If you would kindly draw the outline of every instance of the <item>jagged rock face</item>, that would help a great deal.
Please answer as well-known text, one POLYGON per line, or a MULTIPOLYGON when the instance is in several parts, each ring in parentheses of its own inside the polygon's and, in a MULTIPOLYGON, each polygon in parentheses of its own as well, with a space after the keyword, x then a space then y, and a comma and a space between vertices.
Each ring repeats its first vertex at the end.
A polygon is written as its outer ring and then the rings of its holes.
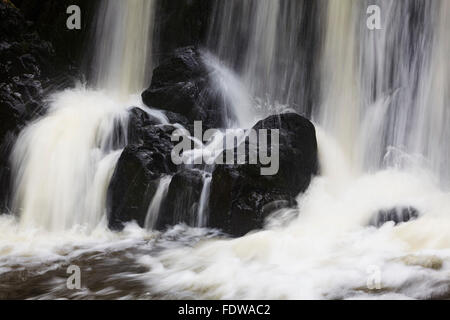
POLYGON ((187 119, 189 123, 181 123, 188 129, 193 126, 194 121, 202 121, 204 129, 212 129, 225 128, 229 116, 227 103, 215 87, 211 78, 211 74, 212 70, 205 64, 200 51, 194 47, 187 47, 176 50, 174 54, 164 61, 154 70, 152 80, 151 86, 143 92, 142 97, 145 104, 150 107, 167 111, 172 113, 181 115, 187 119))
POLYGON ((263 227, 264 221, 270 211, 266 209, 276 202, 278 208, 286 206, 294 206, 296 202, 296 197, 307 189, 313 176, 318 173, 318 161, 316 136, 313 124, 306 119, 296 114, 281 114, 283 115, 269 117, 255 125, 254 129, 279 129, 280 136, 279 145, 279 170, 277 174, 270 176, 261 175, 261 165, 218 165, 213 174, 210 203, 210 227, 221 229, 228 234, 235 236, 242 236, 252 230, 263 227))

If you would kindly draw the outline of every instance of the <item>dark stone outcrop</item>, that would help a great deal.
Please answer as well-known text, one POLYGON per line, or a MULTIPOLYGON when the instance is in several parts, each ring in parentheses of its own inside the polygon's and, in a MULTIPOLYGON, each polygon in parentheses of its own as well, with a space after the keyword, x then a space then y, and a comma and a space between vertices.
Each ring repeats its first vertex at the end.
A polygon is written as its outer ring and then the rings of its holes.
POLYGON ((81 76, 78 66, 84 44, 95 7, 95 1, 87 0, 9 0, 0 2, 0 148, 2 155, 0 162, 0 206, 1 212, 7 210, 7 199, 9 194, 10 178, 9 155, 17 134, 29 122, 46 113, 44 97, 48 94, 72 86, 81 76), (68 17, 66 10, 68 6, 74 4, 80 6, 82 11, 82 30, 67 30, 66 21, 68 17))
POLYGON ((121 230, 125 222, 136 221, 143 227, 150 202, 158 186, 158 181, 163 175, 175 173, 177 169, 171 160, 171 153, 174 146, 171 140, 171 135, 175 128, 169 125, 156 125, 154 119, 140 109, 132 109, 130 113, 130 120, 128 134, 130 143, 123 152, 119 160, 108 190, 108 212, 110 229, 121 230))
POLYGON ((173 55, 164 61, 154 70, 151 85, 148 89, 143 92, 142 97, 145 104, 150 107, 167 111, 184 116, 188 120, 190 125, 193 125, 194 121, 203 121, 203 129, 218 128, 224 128, 229 118, 234 118, 230 113, 228 104, 218 89, 214 87, 211 77, 213 71, 205 64, 200 51, 194 47, 184 47, 186 48, 177 49, 173 55))
POLYGON ((218 165, 214 171, 211 189, 210 208, 210 227, 221 229, 228 234, 235 236, 241 236, 252 230, 263 227, 265 218, 271 213, 268 208, 290 207, 296 204, 296 197, 307 189, 313 176, 318 173, 318 164, 317 145, 315 129, 312 123, 299 115, 291 113, 270 117, 256 124, 254 129, 279 129, 280 136, 279 145, 279 172, 272 176, 261 176, 261 165, 218 165))
POLYGON ((396 225, 418 219, 420 215, 418 210, 415 207, 397 207, 389 209, 385 209, 381 210, 376 214, 374 215, 369 224, 370 225, 378 228, 382 227, 386 223, 392 222, 396 225))
POLYGON ((195 226, 197 224, 199 203, 203 186, 203 171, 186 169, 179 172, 173 177, 169 187, 168 193, 163 205, 156 228, 159 230, 163 230, 169 226, 173 226, 180 223, 184 223, 191 226, 195 226))

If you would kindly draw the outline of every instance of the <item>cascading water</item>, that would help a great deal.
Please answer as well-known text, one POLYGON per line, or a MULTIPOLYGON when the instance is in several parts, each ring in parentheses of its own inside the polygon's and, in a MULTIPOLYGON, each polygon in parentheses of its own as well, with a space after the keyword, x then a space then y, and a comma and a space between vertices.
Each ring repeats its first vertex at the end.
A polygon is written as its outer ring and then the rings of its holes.
POLYGON ((203 181, 203 186, 199 202, 198 213, 197 212, 198 220, 197 227, 203 227, 207 226, 208 207, 208 203, 209 199, 211 186, 212 176, 208 174, 204 174, 203 181))
POLYGON ((118 93, 126 97, 131 93, 138 93, 148 82, 152 67, 152 45, 155 5, 155 0, 103 0, 100 5, 97 18, 97 26, 95 36, 95 51, 93 76, 97 87, 101 89, 106 89, 111 92, 118 93))
POLYGON ((154 230, 161 208, 161 206, 167 195, 169 187, 173 177, 171 176, 165 176, 160 179, 159 185, 151 202, 146 216, 145 227, 148 230, 154 230))
POLYGON ((15 181, 14 212, 20 214, 21 223, 27 227, 40 227, 53 231, 69 229, 77 225, 94 227, 98 224, 105 213, 106 190, 117 160, 120 155, 119 149, 126 144, 125 138, 127 113, 121 106, 101 92, 94 92, 82 89, 78 89, 60 93, 53 96, 48 113, 44 118, 31 125, 22 132, 13 151, 12 159, 15 181), (114 136, 117 131, 123 133, 118 137, 114 136))
POLYGON ((328 9, 328 29, 323 56, 322 85, 322 100, 318 120, 324 128, 338 140, 349 156, 353 167, 365 170, 377 170, 394 165, 405 165, 399 156, 406 154, 424 156, 421 165, 426 165, 439 177, 445 186, 450 178, 445 160, 448 159, 448 139, 450 132, 446 124, 448 120, 448 63, 442 60, 444 52, 448 52, 449 41, 447 37, 449 5, 446 1, 427 2, 423 1, 368 1, 354 3, 350 1, 330 1, 328 9), (374 4, 379 5, 383 14, 382 29, 374 31, 363 27, 365 16, 361 15, 365 8, 374 4))
MULTIPOLYGON (((281 1, 216 1, 209 40, 209 47, 237 70, 252 94, 264 99, 291 103, 299 112, 310 113, 318 124, 318 138, 322 176, 315 179, 307 194, 299 198, 298 218, 286 225, 279 221, 265 231, 231 241, 212 241, 195 248, 174 250, 163 254, 156 259, 142 257, 142 263, 150 268, 149 277, 159 293, 180 291, 186 296, 207 298, 286 299, 310 298, 331 299, 376 296, 382 298, 415 298, 448 297, 450 282, 448 272, 450 239, 447 231, 450 227, 450 205, 448 195, 435 184, 435 175, 448 184, 448 146, 449 62, 444 58, 448 52, 448 1, 361 1, 343 0, 315 1, 314 10, 309 9, 310 17, 301 16, 301 8, 306 8, 308 1, 281 1), (396 227, 389 223, 379 230, 367 227, 377 210, 407 205, 417 208, 421 213, 419 220, 396 227), (366 23, 368 5, 379 5, 382 13, 382 30, 368 30, 366 23), (368 274, 374 269, 382 271, 381 280, 385 292, 372 292, 367 289, 368 274), (303 90, 288 90, 302 84, 304 79, 317 79, 320 89, 305 85, 303 90), (303 33, 308 26, 314 26, 317 46, 308 47, 310 35, 303 33), (313 55, 297 54, 295 44, 303 42, 313 55), (303 64, 311 60, 318 66, 309 69, 303 64), (316 98, 311 108, 309 97, 316 98), (320 27, 309 19, 320 21, 320 27), (193 275, 189 270, 202 270, 193 275), (287 19, 286 12, 293 13, 287 19)), ((293 216, 291 212, 277 215, 279 220, 293 216)))
POLYGON ((78 226, 94 229, 106 216, 106 192, 117 161, 122 149, 127 145, 127 106, 143 104, 136 95, 144 88, 151 63, 150 55, 153 18, 153 0, 133 0, 129 1, 105 0, 101 2, 95 36, 96 51, 94 63, 96 91, 80 88, 61 92, 51 97, 47 115, 25 129, 17 140, 12 159, 15 183, 14 198, 14 211, 20 215, 21 223, 28 227, 39 227, 54 231, 66 230, 78 226))
MULTIPOLYGON (((218 239, 215 231, 202 228, 207 220, 211 173, 204 171, 203 186, 197 208, 196 229, 178 225, 159 235, 152 231, 168 193, 172 176, 163 177, 149 206, 145 231, 130 223, 122 233, 111 233, 100 223, 105 216, 106 191, 117 161, 126 142, 127 106, 142 106, 139 98, 132 96, 145 86, 150 69, 155 0, 103 0, 99 9, 93 75, 96 91, 82 88, 61 92, 51 97, 47 115, 24 130, 17 141, 13 154, 15 186, 14 211, 20 215, 20 225, 9 217, 0 217, 0 283, 3 270, 14 272, 15 265, 24 265, 44 276, 41 282, 46 284, 51 276, 53 287, 43 297, 187 298, 240 299, 332 299, 370 297, 387 298, 448 298, 450 290, 450 214, 450 197, 441 186, 449 186, 450 120, 450 72, 449 51, 450 5, 448 1, 392 0, 359 1, 355 0, 214 0, 206 46, 238 74, 242 82, 218 60, 207 56, 206 62, 212 69, 214 84, 232 103, 238 121, 230 121, 229 127, 250 127, 256 119, 286 105, 310 117, 316 122, 321 170, 306 194, 299 196, 297 209, 277 212, 264 230, 238 239, 218 239), (92 263, 92 268, 82 275, 97 280, 100 273, 106 287, 77 293, 67 292, 65 280, 50 272, 49 260, 57 265, 92 263), (378 229, 368 226, 378 210, 410 205, 420 212, 419 219, 395 227, 389 223, 378 229), (382 30, 369 30, 366 26, 368 5, 381 7, 382 30), (368 271, 380 269, 383 291, 367 290, 368 271), (76 226, 86 227, 92 233, 80 233, 76 226), (34 228, 54 231, 42 234, 34 228), (253 110, 254 100, 261 110, 253 110)), ((193 161, 204 153, 213 159, 223 147, 224 134, 219 132, 209 144, 184 155, 193 161)))
POLYGON ((394 149, 411 154, 422 154, 434 172, 448 181, 450 177, 445 161, 448 157, 448 138, 450 131, 446 125, 448 118, 447 108, 449 87, 448 64, 444 57, 448 49, 448 5, 446 1, 354 1, 350 0, 308 1, 272 0, 254 1, 232 1, 215 1, 208 46, 222 58, 236 68, 251 92, 258 97, 289 104, 300 112, 308 114, 338 141, 356 173, 371 170, 377 170, 392 164, 392 159, 386 163, 386 152, 394 149), (366 9, 371 5, 379 5, 382 15, 382 30, 369 30, 366 26, 366 9), (310 85, 314 80, 321 85, 310 85))

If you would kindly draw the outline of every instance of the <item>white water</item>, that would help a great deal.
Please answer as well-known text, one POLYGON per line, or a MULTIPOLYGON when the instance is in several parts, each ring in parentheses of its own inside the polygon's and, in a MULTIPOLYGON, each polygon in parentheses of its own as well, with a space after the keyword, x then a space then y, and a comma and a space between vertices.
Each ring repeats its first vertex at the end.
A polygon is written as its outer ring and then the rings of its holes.
MULTIPOLYGON (((142 103, 136 97, 127 98, 144 86, 141 69, 133 75, 129 71, 150 61, 146 50, 150 45, 139 41, 140 50, 111 55, 111 47, 100 43, 101 57, 109 57, 98 66, 102 91, 79 89, 66 91, 53 96, 48 116, 26 128, 22 133, 13 154, 14 174, 16 179, 15 210, 21 217, 0 216, 0 275, 28 270, 41 274, 78 262, 94 265, 116 261, 101 277, 106 286, 74 293, 65 291, 65 282, 55 276, 53 288, 39 297, 102 297, 109 293, 122 298, 146 298, 148 292, 159 297, 191 298, 246 299, 432 298, 450 296, 450 195, 440 187, 447 182, 449 143, 448 117, 449 89, 448 35, 450 7, 446 1, 422 2, 416 9, 411 1, 377 1, 385 13, 385 30, 369 34, 365 29, 364 3, 350 0, 329 0, 319 6, 325 45, 315 58, 322 89, 319 110, 316 114, 321 171, 306 194, 299 197, 298 218, 287 221, 293 212, 279 212, 266 229, 239 239, 204 239, 208 231, 178 226, 162 235, 130 225, 121 233, 108 232, 104 219, 106 189, 125 140, 113 138, 116 125, 126 130, 126 107, 142 103), (422 213, 419 219, 396 227, 388 223, 380 229, 368 227, 369 221, 378 210, 411 205, 422 213), (374 267, 380 271, 381 291, 368 290, 367 282, 374 267), (116 272, 123 261, 132 260, 132 266, 145 266, 145 271, 116 272), (406 23, 415 9, 423 13, 423 18, 406 23), (115 285, 132 280, 133 285, 121 291, 115 285), (142 284, 144 289, 132 289, 142 284)), ((216 6, 215 26, 224 36, 218 40, 220 57, 231 60, 229 53, 239 56, 238 45, 229 42, 229 35, 248 32, 251 38, 241 71, 245 87, 222 73, 218 86, 229 85, 237 101, 250 101, 244 87, 257 96, 284 97, 281 102, 299 101, 291 98, 300 94, 293 82, 312 79, 303 74, 306 59, 296 60, 295 35, 305 27, 303 1, 230 1, 216 6), (280 54, 284 68, 278 71, 280 54)), ((112 41, 114 48, 132 48, 136 39, 147 40, 153 11, 142 8, 153 1, 108 1, 108 16, 104 20, 105 43, 112 41), (117 28, 105 31, 116 17, 117 28), (137 31, 137 21, 145 25, 137 31)), ((164 178, 150 206, 147 224, 152 225, 167 189, 170 178, 164 178)), ((199 208, 199 216, 203 215, 210 183, 206 177, 199 208)), ((221 138, 219 134, 203 151, 214 153, 221 138)))
POLYGON ((161 178, 156 192, 149 206, 145 222, 145 230, 153 230, 157 221, 160 212, 161 206, 166 198, 169 188, 171 182, 173 177, 171 176, 166 176, 161 178))
POLYGON ((106 190, 123 146, 126 142, 123 133, 127 131, 127 112, 121 105, 104 93, 91 91, 82 88, 62 92, 53 96, 47 116, 26 128, 19 137, 12 154, 13 171, 15 179, 13 211, 21 216, 20 222, 25 227, 40 227, 52 231, 66 230, 78 225, 94 228, 105 214, 106 190), (113 133, 122 132, 122 139, 116 139, 113 133))

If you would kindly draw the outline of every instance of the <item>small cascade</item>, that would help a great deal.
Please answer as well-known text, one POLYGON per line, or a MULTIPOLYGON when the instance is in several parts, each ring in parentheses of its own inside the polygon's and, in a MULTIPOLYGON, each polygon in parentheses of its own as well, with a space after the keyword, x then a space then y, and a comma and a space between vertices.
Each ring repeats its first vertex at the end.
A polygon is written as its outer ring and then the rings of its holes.
POLYGON ((161 178, 158 187, 152 200, 149 206, 145 222, 145 230, 153 230, 157 222, 162 205, 167 195, 169 188, 171 182, 173 177, 171 176, 166 176, 161 178))
POLYGON ((234 68, 251 94, 256 97, 260 106, 266 109, 270 108, 277 104, 294 106, 300 112, 309 114, 312 110, 317 89, 318 68, 317 57, 320 53, 320 46, 322 34, 322 1, 296 0, 213 0, 213 12, 207 40, 207 47, 223 61, 234 68))

